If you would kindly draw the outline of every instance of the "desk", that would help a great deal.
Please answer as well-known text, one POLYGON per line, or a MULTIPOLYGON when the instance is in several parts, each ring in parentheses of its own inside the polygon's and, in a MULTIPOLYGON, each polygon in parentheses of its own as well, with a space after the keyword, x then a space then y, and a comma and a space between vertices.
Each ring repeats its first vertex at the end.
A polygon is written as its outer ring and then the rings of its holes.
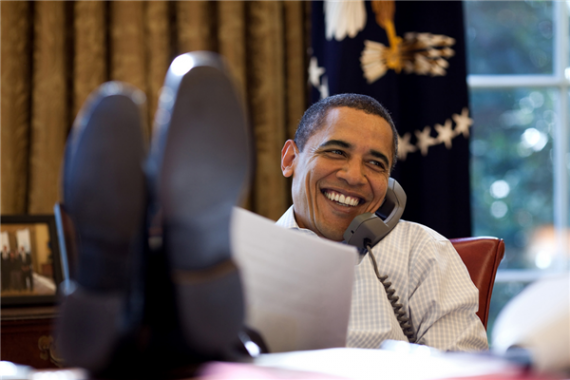
POLYGON ((2 308, 1 313, 1 360, 4 360, 31 366, 38 369, 51 368, 57 368, 61 366, 61 362, 57 358, 53 341, 53 327, 56 314, 56 310, 55 306, 43 306, 39 307, 32 307, 2 308))
POLYGON ((412 345, 404 342, 388 341, 383 344, 381 349, 335 348, 320 350, 267 354, 263 354, 253 360, 251 364, 229 363, 206 363, 199 373, 198 380, 279 379, 287 379, 320 380, 324 379, 377 380, 381 379, 400 380, 549 380, 568 380, 568 373, 539 372, 509 361, 504 358, 485 352, 480 353, 442 352, 424 346, 412 345))
MULTIPOLYGON (((332 349, 271 354, 264 354, 248 363, 226 363, 216 362, 204 363, 195 376, 186 380, 233 380, 256 379, 336 380, 374 380, 383 379, 406 380, 560 380, 569 378, 559 375, 535 373, 501 359, 487 355, 454 354, 430 353, 420 348, 420 352, 400 352, 380 350, 339 348, 332 349)), ((77 368, 62 370, 33 370, 22 368, 23 374, 16 379, 31 379, 42 378, 76 380, 88 380, 88 373, 77 368)))

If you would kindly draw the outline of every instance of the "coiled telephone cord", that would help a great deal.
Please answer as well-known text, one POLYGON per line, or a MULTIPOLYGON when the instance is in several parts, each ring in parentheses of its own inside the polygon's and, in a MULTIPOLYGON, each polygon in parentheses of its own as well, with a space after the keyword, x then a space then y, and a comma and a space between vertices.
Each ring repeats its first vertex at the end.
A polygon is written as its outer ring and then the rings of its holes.
POLYGON ((380 276, 378 266, 375 258, 372 253, 371 246, 367 243, 366 249, 371 260, 377 277, 384 287, 386 291, 389 302, 390 301, 396 317, 403 331, 410 343, 416 343, 416 336, 411 323, 410 318, 406 317, 405 312, 401 303, 397 303, 399 297, 395 295, 395 289, 391 287, 392 283, 387 281, 388 277, 387 275, 380 276))

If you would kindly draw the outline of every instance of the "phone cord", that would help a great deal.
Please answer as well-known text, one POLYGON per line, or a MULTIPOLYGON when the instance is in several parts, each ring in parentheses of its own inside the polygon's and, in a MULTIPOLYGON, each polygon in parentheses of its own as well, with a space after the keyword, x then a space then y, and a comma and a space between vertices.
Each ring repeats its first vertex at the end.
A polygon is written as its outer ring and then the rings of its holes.
POLYGON ((375 258, 372 252, 370 245, 365 245, 373 265, 375 273, 377 277, 380 281, 384 287, 386 291, 388 299, 390 302, 394 311, 396 318, 401 326, 402 330, 408 339, 410 343, 416 343, 416 338, 415 333, 413 327, 409 318, 405 316, 405 312, 401 303, 397 303, 399 297, 395 295, 395 289, 391 287, 392 283, 388 280, 387 282, 388 276, 386 275, 381 276, 379 273, 378 266, 375 258))

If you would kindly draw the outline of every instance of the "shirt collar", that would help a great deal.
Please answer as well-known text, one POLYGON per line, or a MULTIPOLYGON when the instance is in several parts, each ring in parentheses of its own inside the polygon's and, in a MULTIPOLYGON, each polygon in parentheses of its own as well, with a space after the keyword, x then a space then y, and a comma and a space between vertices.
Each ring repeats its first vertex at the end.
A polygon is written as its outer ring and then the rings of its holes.
POLYGON ((319 237, 316 233, 308 229, 304 228, 300 228, 295 218, 294 209, 292 205, 281 217, 276 223, 276 224, 289 229, 295 229, 304 233, 319 237))

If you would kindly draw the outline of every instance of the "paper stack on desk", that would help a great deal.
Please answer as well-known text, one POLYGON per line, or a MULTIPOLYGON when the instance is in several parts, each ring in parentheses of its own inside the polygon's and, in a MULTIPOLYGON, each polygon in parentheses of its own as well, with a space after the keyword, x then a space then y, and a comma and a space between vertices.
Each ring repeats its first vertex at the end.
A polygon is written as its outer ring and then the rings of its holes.
POLYGON ((233 255, 241 271, 245 291, 247 325, 260 332, 269 348, 270 352, 280 352, 318 349, 345 346, 350 308, 355 263, 357 263, 358 254, 355 248, 277 226, 271 221, 243 209, 235 208, 232 218, 232 228, 231 232, 233 255))

